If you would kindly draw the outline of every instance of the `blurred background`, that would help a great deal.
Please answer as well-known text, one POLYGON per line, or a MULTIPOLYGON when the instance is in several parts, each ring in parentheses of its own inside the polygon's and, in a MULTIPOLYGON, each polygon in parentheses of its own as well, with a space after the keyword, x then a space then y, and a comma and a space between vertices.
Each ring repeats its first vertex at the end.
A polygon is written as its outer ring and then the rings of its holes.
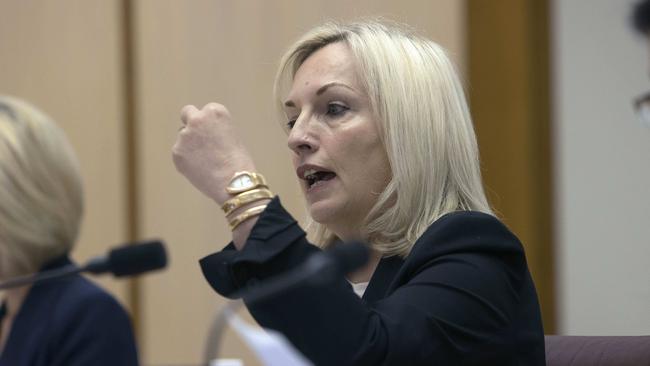
MULTIPOLYGON (((301 33, 326 20, 378 16, 404 22, 448 49, 465 82, 479 138, 485 184, 492 203, 501 218, 523 241, 542 304, 546 334, 621 335, 650 334, 650 129, 635 120, 631 99, 649 88, 647 41, 633 32, 629 20, 633 0, 373 0, 357 1, 329 0, 0 0, 0 93, 27 99, 53 117, 65 130, 80 157, 86 192, 86 215, 74 256, 79 262, 120 243, 153 237, 165 240, 172 260, 167 271, 124 282, 108 278, 97 280, 119 298, 133 316, 143 364, 187 364, 200 362, 209 322, 224 302, 203 280, 196 260, 226 245, 230 233, 218 205, 201 196, 174 170, 170 153, 179 125, 179 111, 183 105, 218 101, 229 108, 260 169, 297 219, 305 214, 286 145, 286 137, 278 125, 271 96, 272 80, 281 54, 301 33)), ((233 333, 226 334, 223 356, 243 358, 248 366, 257 363, 233 333)))

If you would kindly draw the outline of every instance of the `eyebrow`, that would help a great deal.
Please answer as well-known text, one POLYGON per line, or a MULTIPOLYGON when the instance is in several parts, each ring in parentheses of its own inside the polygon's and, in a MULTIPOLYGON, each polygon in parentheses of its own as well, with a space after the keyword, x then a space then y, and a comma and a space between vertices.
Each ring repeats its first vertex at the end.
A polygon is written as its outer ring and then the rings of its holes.
MULTIPOLYGON (((331 87, 337 86, 346 88, 354 92, 356 92, 357 91, 353 88, 343 83, 339 82, 331 82, 322 86, 317 90, 315 94, 318 96, 323 94, 325 91, 331 87)), ((284 106, 289 107, 296 107, 295 103, 291 100, 287 100, 284 104, 284 106)))

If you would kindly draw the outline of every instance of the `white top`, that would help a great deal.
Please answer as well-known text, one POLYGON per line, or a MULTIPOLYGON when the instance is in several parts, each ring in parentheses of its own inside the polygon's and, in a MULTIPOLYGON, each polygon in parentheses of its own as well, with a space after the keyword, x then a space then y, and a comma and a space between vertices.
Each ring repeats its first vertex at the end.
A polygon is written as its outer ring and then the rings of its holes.
POLYGON ((365 282, 355 283, 350 282, 350 283, 352 286, 354 292, 360 297, 364 296, 362 295, 364 294, 369 282, 365 282))

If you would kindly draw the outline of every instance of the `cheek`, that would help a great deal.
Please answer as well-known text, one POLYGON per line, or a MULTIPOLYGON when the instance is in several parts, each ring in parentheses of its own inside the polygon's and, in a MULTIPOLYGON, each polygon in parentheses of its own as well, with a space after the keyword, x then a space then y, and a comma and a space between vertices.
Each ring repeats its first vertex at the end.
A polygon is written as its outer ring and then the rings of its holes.
POLYGON ((374 193, 378 193, 382 192, 390 180, 391 176, 390 167, 385 153, 383 149, 377 150, 368 163, 368 176, 371 177, 371 184, 373 188, 374 193))
POLYGON ((349 127, 338 131, 333 136, 328 151, 338 164, 341 172, 348 176, 347 178, 356 185, 360 185, 359 189, 383 189, 387 181, 386 177, 390 176, 390 168, 386 153, 373 120, 368 115, 348 121, 349 127))
POLYGON ((348 151, 347 156, 355 156, 354 163, 349 165, 350 173, 354 174, 356 182, 362 182, 366 189, 372 188, 373 191, 382 190, 388 182, 390 178, 390 166, 384 149, 380 142, 376 141, 358 141, 352 143, 354 147, 348 151))

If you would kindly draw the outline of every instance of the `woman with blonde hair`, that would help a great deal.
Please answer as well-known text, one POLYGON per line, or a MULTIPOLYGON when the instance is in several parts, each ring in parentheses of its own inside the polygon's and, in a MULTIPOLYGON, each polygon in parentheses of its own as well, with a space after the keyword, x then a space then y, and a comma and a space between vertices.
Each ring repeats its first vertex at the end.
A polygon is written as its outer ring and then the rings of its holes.
POLYGON ((292 269, 323 248, 355 240, 365 241, 373 254, 364 268, 331 284, 306 285, 248 307, 259 324, 282 331, 305 355, 319 365, 544 365, 544 341, 538 300, 521 244, 491 212, 482 187, 477 144, 463 90, 452 65, 440 46, 397 25, 370 21, 347 24, 327 23, 306 33, 283 57, 274 88, 284 114, 293 163, 307 203, 309 218, 306 234, 280 204, 234 132, 231 118, 226 108, 213 102, 200 109, 187 105, 181 112, 182 127, 172 153, 177 168, 193 185, 222 206, 233 233, 233 241, 221 251, 200 261, 205 277, 216 291, 225 296, 236 295, 241 289, 292 269))
MULTIPOLYGON (((72 264, 68 256, 76 240, 83 211, 83 195, 81 178, 76 157, 62 130, 45 115, 34 107, 19 99, 0 96, 0 202, 0 281, 45 270, 54 270, 72 264)), ((137 353, 128 315, 112 296, 78 274, 61 280, 54 280, 6 290, 0 306, 0 366, 37 366, 138 365, 137 353)))

